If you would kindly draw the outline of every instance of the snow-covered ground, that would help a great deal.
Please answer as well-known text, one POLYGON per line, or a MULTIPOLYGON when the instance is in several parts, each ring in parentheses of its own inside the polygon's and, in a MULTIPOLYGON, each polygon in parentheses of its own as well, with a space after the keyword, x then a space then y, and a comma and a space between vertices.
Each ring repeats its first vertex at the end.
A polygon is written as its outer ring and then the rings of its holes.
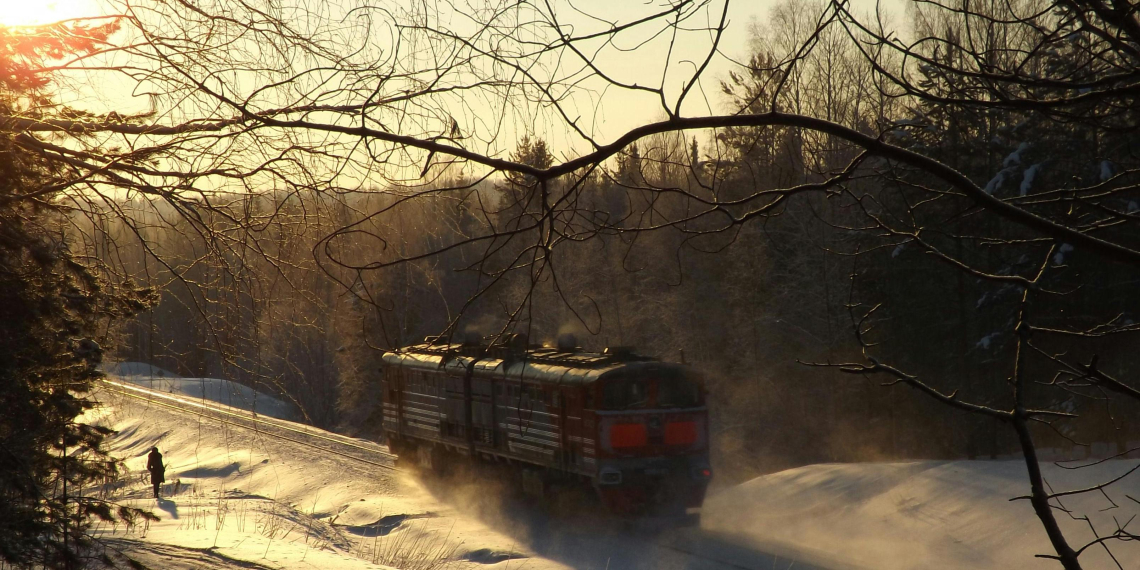
POLYGON ((406 473, 393 472, 274 439, 247 430, 224 426, 187 414, 104 393, 99 398, 108 404, 91 417, 119 431, 108 443, 111 454, 124 459, 129 474, 111 496, 120 503, 151 509, 163 520, 130 530, 104 528, 104 536, 159 569, 179 560, 191 567, 337 568, 344 569, 397 567, 402 569, 463 568, 564 568, 550 561, 533 560, 510 548, 518 540, 460 516, 435 498, 406 473), (153 445, 163 451, 167 472, 162 499, 153 500, 145 467, 146 455, 153 445))
MULTIPOLYGON (((1008 501, 1027 490, 1023 464, 1016 461, 976 461, 814 465, 765 476, 710 495, 701 528, 646 532, 591 511, 554 515, 518 504, 516 490, 504 481, 462 477, 440 480, 368 465, 136 400, 103 394, 107 406, 92 415, 120 432, 108 441, 111 453, 126 460, 130 474, 112 496, 120 502, 153 509, 163 520, 131 531, 103 529, 105 536, 153 567, 332 568, 349 569, 391 566, 407 570, 451 568, 604 569, 709 569, 744 568, 786 570, 869 568, 1054 568, 1058 564, 1033 556, 1052 551, 1027 501, 1008 501), (144 469, 147 451, 156 444, 165 455, 168 471, 163 500, 151 499, 144 469)), ((1063 500, 1074 514, 1088 514, 1099 532, 1108 533, 1140 511, 1140 476, 1139 471, 1108 490, 1117 507, 1102 495, 1063 500)), ((1137 465, 1137 460, 1114 460, 1074 472, 1047 465, 1044 471, 1055 491, 1082 487, 1116 476, 1137 465)), ((1140 568, 1140 544, 1113 544, 1113 549, 1124 568, 1140 568)), ((1073 543, 1091 537, 1087 524, 1058 513, 1073 543)), ((1115 568, 1102 549, 1092 548, 1082 558, 1088 568, 1115 568)))
MULTIPOLYGON (((1020 460, 813 465, 761 477, 715 495, 707 501, 704 528, 767 551, 788 553, 798 559, 831 568, 927 569, 962 568, 987 569, 1032 568, 1061 568, 1057 562, 1035 558, 1036 554, 1054 553, 1028 501, 1009 499, 1028 494, 1026 467, 1020 460)), ((1108 488, 1106 496, 1097 493, 1062 498, 1062 504, 1074 517, 1087 515, 1101 535, 1110 534, 1140 513, 1140 488, 1140 470, 1108 488)), ((1043 465, 1044 475, 1054 491, 1084 488, 1113 479, 1137 467, 1138 460, 1120 459, 1072 471, 1049 464, 1043 465)), ((1056 514, 1071 545, 1078 548, 1094 538, 1089 525, 1057 509, 1056 514)), ((1140 568, 1140 543, 1113 541, 1110 548, 1124 568, 1140 568)), ((1102 548, 1092 547, 1080 558, 1085 568, 1118 568, 1102 548)), ((1129 528, 1134 533, 1140 532, 1140 525, 1134 522, 1129 528)))
POLYGON ((225 405, 254 411, 259 414, 282 419, 297 419, 295 406, 241 384, 224 379, 212 378, 185 378, 166 370, 149 364, 137 362, 121 362, 106 366, 104 371, 108 376, 133 383, 152 390, 220 403, 225 405))

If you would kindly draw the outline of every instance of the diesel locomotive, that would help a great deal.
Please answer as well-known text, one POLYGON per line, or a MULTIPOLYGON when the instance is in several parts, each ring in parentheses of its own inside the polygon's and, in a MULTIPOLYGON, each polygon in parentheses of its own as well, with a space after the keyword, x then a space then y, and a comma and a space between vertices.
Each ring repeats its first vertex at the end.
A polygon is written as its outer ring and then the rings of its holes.
POLYGON ((514 335, 490 346, 477 341, 460 343, 429 337, 423 343, 384 353, 382 360, 383 427, 393 453, 436 471, 462 456, 503 464, 519 474, 524 493, 544 497, 552 486, 577 483, 592 486, 608 509, 620 514, 698 517, 712 473, 709 461, 708 414, 702 380, 688 367, 641 356, 622 346, 588 353, 575 346, 574 337, 562 336, 554 348, 528 344, 525 336, 514 335))

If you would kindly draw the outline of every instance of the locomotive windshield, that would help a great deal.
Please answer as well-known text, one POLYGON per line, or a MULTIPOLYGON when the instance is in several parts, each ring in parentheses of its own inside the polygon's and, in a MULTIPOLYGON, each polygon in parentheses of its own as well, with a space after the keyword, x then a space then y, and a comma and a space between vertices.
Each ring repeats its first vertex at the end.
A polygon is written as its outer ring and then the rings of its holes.
POLYGON ((620 410, 642 408, 648 404, 649 392, 648 388, 649 383, 646 379, 618 379, 612 380, 605 384, 603 390, 603 408, 609 410, 620 410))
POLYGON ((701 393, 699 383, 692 379, 679 375, 665 373, 660 376, 640 377, 612 378, 605 382, 602 389, 602 409, 611 410, 620 410, 641 409, 649 407, 660 408, 689 408, 701 406, 701 393))
POLYGON ((657 391, 657 408, 684 408, 695 407, 700 404, 700 389, 697 383, 682 377, 663 377, 658 380, 657 391))

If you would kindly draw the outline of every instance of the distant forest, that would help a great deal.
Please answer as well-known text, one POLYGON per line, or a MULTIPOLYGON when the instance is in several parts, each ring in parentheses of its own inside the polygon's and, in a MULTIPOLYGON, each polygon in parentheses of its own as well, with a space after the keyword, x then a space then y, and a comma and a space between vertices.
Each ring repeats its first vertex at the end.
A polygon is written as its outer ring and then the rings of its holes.
MULTIPOLYGON (((1038 406, 1083 415, 1075 420, 1040 422, 1031 427, 1039 446, 1078 457, 1093 442, 1103 452, 1136 446, 1140 431, 1136 406, 1089 382, 1068 385, 1056 362, 1109 361, 1120 378, 1140 372, 1130 331, 1140 326, 1137 270, 1049 240, 989 213, 961 194, 938 190, 930 173, 879 157, 863 157, 863 148, 826 132, 778 125, 652 135, 605 162, 541 184, 543 192, 568 197, 566 226, 578 230, 548 253, 546 272, 522 271, 542 229, 536 179, 517 173, 477 179, 444 162, 427 169, 428 186, 387 184, 346 192, 261 187, 246 195, 216 195, 214 209, 194 214, 200 223, 188 224, 170 204, 137 199, 113 205, 127 214, 93 223, 87 244, 99 258, 162 291, 158 303, 119 328, 117 359, 147 361, 184 375, 226 377, 289 399, 315 424, 375 436, 378 424, 377 364, 381 351, 419 341, 426 335, 526 333, 536 343, 570 331, 587 350, 625 344, 640 353, 688 363, 706 375, 713 418, 714 458, 731 479, 808 463, 907 458, 987 458, 1019 452, 1016 435, 985 415, 968 414, 911 389, 881 387, 898 379, 845 373, 828 364, 863 360, 866 354, 982 406, 1010 407, 1009 385, 1024 308, 1018 275, 1041 273, 1033 316, 1041 356, 1021 370, 1036 378, 1028 400, 1038 406), (1048 328, 1082 333, 1048 337, 1048 328)), ((1091 100, 1078 116, 1052 115, 1028 107, 963 105, 961 94, 984 88, 985 79, 946 71, 968 54, 945 47, 973 33, 989 58, 1025 52, 1033 37, 998 27, 971 30, 946 12, 907 10, 909 33, 943 40, 914 48, 937 64, 917 64, 911 84, 922 88, 921 96, 889 84, 837 25, 816 30, 817 14, 805 3, 784 1, 765 25, 754 28, 749 65, 722 80, 725 113, 781 111, 820 118, 942 161, 997 197, 1126 243, 1138 243, 1136 227, 1115 222, 1140 216, 1140 200, 1115 191, 1132 187, 1140 134, 1085 119, 1117 113, 1112 100, 1091 100), (1081 193, 1104 198, 1081 211, 1068 198, 1081 193), (800 45, 815 46, 789 67, 800 45)), ((1080 35, 1069 52, 1059 48, 1029 60, 1043 73, 1079 75, 1088 64, 1080 35)), ((558 161, 542 138, 522 137, 510 160, 545 169, 558 161)))

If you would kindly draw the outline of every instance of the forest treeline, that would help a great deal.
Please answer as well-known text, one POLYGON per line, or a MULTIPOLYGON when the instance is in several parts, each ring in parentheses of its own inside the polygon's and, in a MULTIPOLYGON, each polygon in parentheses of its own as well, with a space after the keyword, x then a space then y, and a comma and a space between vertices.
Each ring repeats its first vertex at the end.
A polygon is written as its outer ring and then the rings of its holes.
MULTIPOLYGON (((539 343, 570 331, 587 350, 622 344, 664 359, 688 362, 706 375, 712 404, 714 455, 721 471, 735 478, 812 462, 879 459, 994 457, 1018 452, 1018 440, 988 416, 966 414, 913 390, 883 389, 884 378, 848 375, 824 365, 861 359, 872 346, 877 358, 988 407, 1007 406, 1022 301, 1016 277, 1044 263, 1037 289, 1047 297, 1034 308, 1038 326, 1087 332, 1039 344, 1043 353, 1079 361, 1111 360, 1121 377, 1137 372, 1127 333, 1140 318, 1133 295, 1138 272, 1060 242, 1042 256, 1044 239, 985 211, 961 193, 937 191, 929 174, 901 163, 864 155, 861 147, 821 131, 771 125, 652 135, 606 162, 548 182, 520 174, 478 178, 444 164, 425 169, 428 184, 375 186, 344 193, 265 188, 243 195, 218 194, 213 210, 196 214, 207 233, 178 217, 172 205, 141 196, 113 203, 126 215, 96 222, 76 220, 99 257, 137 280, 161 284, 160 302, 120 328, 119 359, 151 362, 186 376, 222 376, 292 400, 314 424, 375 436, 378 425, 377 363, 381 352, 437 334, 493 336, 520 331, 539 343), (559 248, 543 252, 547 272, 511 271, 532 264, 545 227, 540 193, 567 197, 559 248)), ((1140 201, 1114 192, 1131 187, 1139 135, 1086 117, 1134 118, 1136 111, 1107 100, 1091 101, 1079 116, 961 103, 960 95, 984 89, 985 77, 948 73, 943 65, 913 66, 923 97, 886 82, 876 68, 892 65, 889 52, 870 57, 838 27, 818 28, 822 4, 783 2, 754 30, 749 64, 723 80, 723 102, 729 112, 758 113, 776 110, 821 118, 938 159, 1000 199, 1045 210, 1126 244, 1139 238, 1126 224, 1094 219, 1070 206, 1062 187, 1086 188, 1105 197, 1099 204, 1124 220, 1137 216, 1140 201)), ((1135 406, 1088 385, 1032 393, 1037 405, 1082 416, 1033 426, 1040 447, 1082 450, 1093 442, 1118 451, 1140 438, 1135 406)), ((915 51, 949 66, 969 57, 1000 59, 1032 51, 1040 38, 1017 26, 971 28, 953 12, 910 8, 906 26, 911 36, 941 39, 915 51)), ((1081 77, 1090 67, 1087 33, 1029 58, 1023 74, 1081 77)), ((543 138, 522 137, 510 159, 545 169, 556 161, 543 138)), ((1064 378, 1028 365, 1043 388, 1064 378)))

